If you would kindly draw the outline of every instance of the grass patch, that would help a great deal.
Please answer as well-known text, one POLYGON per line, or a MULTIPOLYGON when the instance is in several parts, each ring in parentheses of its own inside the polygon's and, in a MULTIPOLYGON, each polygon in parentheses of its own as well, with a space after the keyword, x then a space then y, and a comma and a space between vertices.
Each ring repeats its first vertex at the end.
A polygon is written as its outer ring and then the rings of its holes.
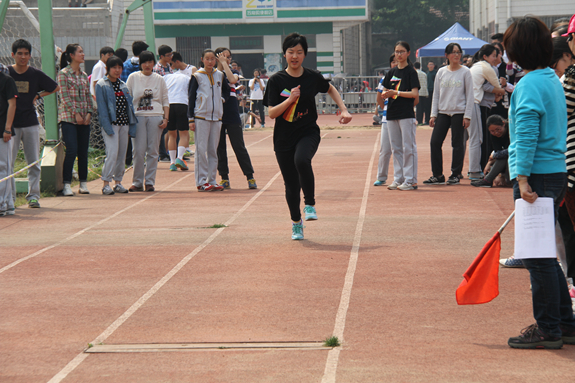
POLYGON ((217 228, 215 229, 220 228, 227 227, 227 225, 223 224, 215 224, 207 228, 217 228))
POLYGON ((338 337, 334 336, 327 338, 324 340, 324 346, 327 347, 337 347, 341 345, 339 340, 338 337))

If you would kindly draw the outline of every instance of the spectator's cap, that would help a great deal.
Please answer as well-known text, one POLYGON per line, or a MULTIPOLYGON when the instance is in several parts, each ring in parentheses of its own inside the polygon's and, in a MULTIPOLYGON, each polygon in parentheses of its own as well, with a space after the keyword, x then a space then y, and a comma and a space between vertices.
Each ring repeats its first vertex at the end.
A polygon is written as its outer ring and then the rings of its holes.
POLYGON ((570 20, 568 27, 568 29, 567 33, 562 35, 563 36, 565 37, 572 33, 575 33, 575 15, 573 15, 570 20))

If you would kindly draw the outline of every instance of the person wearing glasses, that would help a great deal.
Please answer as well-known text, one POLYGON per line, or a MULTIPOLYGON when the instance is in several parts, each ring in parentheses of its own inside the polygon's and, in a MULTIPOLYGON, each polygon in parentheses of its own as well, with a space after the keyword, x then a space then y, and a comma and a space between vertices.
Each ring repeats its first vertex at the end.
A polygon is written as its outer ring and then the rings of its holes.
POLYGON ((387 123, 394 161, 394 174, 398 177, 388 186, 388 190, 417 190, 417 170, 416 123, 414 108, 415 99, 418 99, 420 86, 418 74, 409 60, 410 50, 409 44, 404 41, 398 41, 395 46, 395 55, 398 65, 390 70, 386 76, 383 85, 384 89, 381 95, 383 99, 388 99, 387 118, 387 123))
POLYGON ((470 70, 460 64, 462 50, 459 44, 450 42, 445 49, 445 56, 449 64, 439 70, 435 80, 430 125, 433 129, 430 143, 431 153, 432 176, 422 183, 427 184, 445 184, 446 182, 443 172, 443 158, 442 147, 448 131, 451 127, 451 140, 452 152, 451 175, 447 180, 447 184, 459 184, 459 175, 462 171, 464 155, 464 132, 469 126, 473 111, 474 104, 473 81, 470 70))

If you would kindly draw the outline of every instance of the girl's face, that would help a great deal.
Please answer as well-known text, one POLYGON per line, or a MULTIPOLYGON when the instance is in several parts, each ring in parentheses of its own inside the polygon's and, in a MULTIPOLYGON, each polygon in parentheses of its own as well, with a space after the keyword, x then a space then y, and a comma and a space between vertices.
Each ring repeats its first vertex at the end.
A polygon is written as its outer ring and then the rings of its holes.
POLYGON ((572 55, 571 55, 567 53, 563 53, 563 55, 561 59, 559 59, 554 68, 555 72, 556 73, 558 77, 562 77, 565 72, 566 69, 571 65, 573 61, 572 59, 572 55))
POLYGON ((397 45, 395 48, 395 58, 398 63, 402 63, 406 62, 408 58, 410 53, 406 48, 401 45, 397 45))
POLYGON ((451 53, 446 54, 445 56, 449 61, 449 63, 460 63, 461 61, 461 57, 462 53, 458 46, 454 46, 451 52, 451 53))
POLYGON ((113 81, 114 82, 121 76, 123 69, 123 67, 119 65, 117 65, 115 66, 110 68, 109 71, 108 75, 109 79, 113 81))
POLYGON ((304 50, 300 43, 294 47, 288 48, 283 56, 287 59, 286 60, 289 67, 294 70, 299 70, 303 63, 305 56, 304 50))
POLYGON ((75 53, 70 54, 70 56, 72 60, 72 62, 83 63, 84 63, 85 59, 84 61, 85 54, 82 47, 80 46, 78 46, 75 52, 75 53))
POLYGON ((155 65, 153 60, 151 60, 143 63, 141 63, 141 65, 142 71, 144 75, 151 75, 154 65, 155 65))
POLYGON ((390 65, 391 68, 393 68, 397 67, 398 64, 396 60, 393 60, 390 65))
POLYGON ((505 127, 502 125, 497 125, 493 124, 488 127, 488 129, 491 135, 498 137, 502 137, 505 132, 505 127))
POLYGON ((483 55, 483 59, 493 66, 497 66, 499 63, 498 54, 496 50, 494 50, 489 56, 483 55))
POLYGON ((205 69, 209 71, 213 69, 216 64, 217 60, 215 54, 212 52, 208 52, 204 54, 204 55, 201 59, 205 69))

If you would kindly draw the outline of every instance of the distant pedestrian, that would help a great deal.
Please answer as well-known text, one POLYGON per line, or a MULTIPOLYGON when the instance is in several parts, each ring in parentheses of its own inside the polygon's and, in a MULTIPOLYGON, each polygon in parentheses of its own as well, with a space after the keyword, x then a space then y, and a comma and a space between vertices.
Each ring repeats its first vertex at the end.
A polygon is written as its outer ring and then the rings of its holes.
POLYGON ((431 101, 427 87, 427 74, 421 70, 421 65, 419 62, 415 62, 414 67, 418 75, 419 80, 421 88, 419 94, 419 102, 416 106, 416 118, 418 125, 424 125, 425 120, 430 120, 426 115, 424 119, 424 115, 427 109, 427 104, 431 101))

